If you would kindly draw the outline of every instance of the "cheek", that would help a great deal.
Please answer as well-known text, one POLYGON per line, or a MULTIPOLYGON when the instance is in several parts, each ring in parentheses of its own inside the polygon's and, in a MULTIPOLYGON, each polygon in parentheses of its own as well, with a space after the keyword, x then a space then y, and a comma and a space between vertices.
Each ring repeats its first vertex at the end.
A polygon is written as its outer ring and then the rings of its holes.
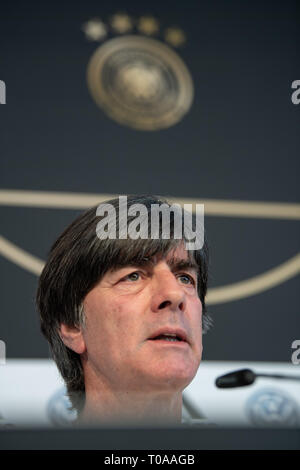
POLYGON ((122 302, 118 299, 108 301, 102 298, 100 302, 89 303, 87 311, 86 333, 87 349, 92 348, 98 352, 109 351, 111 356, 120 355, 119 351, 124 351, 124 349, 130 345, 130 338, 134 335, 135 327, 134 317, 129 310, 131 304, 126 301, 122 302))
POLYGON ((200 356, 201 359, 203 346, 202 345, 202 304, 196 301, 195 302, 192 309, 193 315, 191 321, 193 333, 195 344, 197 348, 197 355, 201 355, 200 356))
POLYGON ((190 317, 191 322, 193 323, 194 327, 198 326, 198 330, 200 329, 202 332, 202 304, 199 298, 195 298, 191 300, 189 311, 191 312, 190 317))

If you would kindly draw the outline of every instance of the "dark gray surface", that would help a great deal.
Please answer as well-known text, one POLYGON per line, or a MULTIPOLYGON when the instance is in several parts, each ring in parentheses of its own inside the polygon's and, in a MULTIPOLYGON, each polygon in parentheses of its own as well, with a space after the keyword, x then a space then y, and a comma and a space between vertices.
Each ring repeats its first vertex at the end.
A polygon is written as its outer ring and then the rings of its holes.
POLYGON ((285 450, 300 449, 300 430, 284 429, 240 429, 236 428, 204 429, 114 429, 74 430, 35 430, 29 429, 0 431, 0 449, 4 450, 39 450, 64 450, 75 449, 80 450, 91 449, 143 449, 164 450, 187 449, 204 449, 208 450, 217 449, 236 449, 285 450))

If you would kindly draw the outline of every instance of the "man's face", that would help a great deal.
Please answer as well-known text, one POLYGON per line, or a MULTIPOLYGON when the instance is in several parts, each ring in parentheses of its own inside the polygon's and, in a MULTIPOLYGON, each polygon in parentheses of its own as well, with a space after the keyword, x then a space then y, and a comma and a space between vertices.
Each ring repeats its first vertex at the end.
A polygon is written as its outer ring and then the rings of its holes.
POLYGON ((98 284, 86 296, 84 302, 84 310, 86 318, 86 325, 83 331, 83 336, 87 352, 89 376, 96 377, 108 386, 116 390, 135 390, 139 391, 162 390, 181 390, 188 385, 196 373, 201 360, 202 350, 202 305, 197 293, 197 280, 196 267, 188 266, 189 260, 184 247, 178 247, 163 258, 155 259, 141 267, 129 266, 107 272, 98 284))

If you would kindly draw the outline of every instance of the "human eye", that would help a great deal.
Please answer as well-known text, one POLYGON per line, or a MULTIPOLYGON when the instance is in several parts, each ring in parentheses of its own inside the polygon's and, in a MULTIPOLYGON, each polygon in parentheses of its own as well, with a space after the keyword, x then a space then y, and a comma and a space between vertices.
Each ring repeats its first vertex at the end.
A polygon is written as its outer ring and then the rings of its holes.
POLYGON ((141 273, 137 271, 133 271, 135 272, 132 272, 128 274, 124 277, 122 279, 123 281, 127 281, 128 280, 134 282, 134 281, 138 281, 141 277, 141 273))
POLYGON ((192 275, 185 273, 181 273, 180 275, 179 273, 177 277, 180 278, 182 283, 186 285, 189 285, 196 286, 196 282, 192 275))

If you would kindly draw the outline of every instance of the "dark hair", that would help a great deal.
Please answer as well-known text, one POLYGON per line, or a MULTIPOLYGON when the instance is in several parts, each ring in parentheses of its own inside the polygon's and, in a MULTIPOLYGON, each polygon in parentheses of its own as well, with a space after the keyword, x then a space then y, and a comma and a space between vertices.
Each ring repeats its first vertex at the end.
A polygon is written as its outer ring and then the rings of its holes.
MULTIPOLYGON (((84 404, 85 388, 83 371, 80 356, 69 348, 65 346, 59 335, 60 324, 64 323, 70 326, 78 326, 83 324, 84 318, 82 308, 83 301, 87 294, 101 279, 107 271, 119 267, 142 262, 156 255, 165 255, 171 250, 182 243, 183 239, 175 239, 172 213, 170 210, 170 222, 171 230, 169 239, 163 239, 161 233, 158 239, 149 238, 145 239, 99 239, 96 233, 96 227, 100 219, 96 214, 97 207, 93 207, 82 214, 67 227, 51 248, 48 259, 40 277, 36 300, 40 315, 41 327, 42 332, 49 342, 55 362, 66 384, 69 397, 73 408, 80 412, 84 404)), ((202 303, 203 313, 203 333, 208 330, 211 320, 207 313, 205 303, 205 296, 207 291, 208 271, 208 250, 206 241, 200 250, 188 251, 188 255, 194 259, 199 267, 198 274, 198 294, 202 303)), ((171 207, 167 201, 155 196, 127 196, 127 208, 134 204, 143 204, 147 209, 149 218, 152 204, 166 204, 171 207)), ((105 201, 115 207, 118 222, 119 198, 105 201)), ((133 218, 128 217, 128 225, 133 218)))

